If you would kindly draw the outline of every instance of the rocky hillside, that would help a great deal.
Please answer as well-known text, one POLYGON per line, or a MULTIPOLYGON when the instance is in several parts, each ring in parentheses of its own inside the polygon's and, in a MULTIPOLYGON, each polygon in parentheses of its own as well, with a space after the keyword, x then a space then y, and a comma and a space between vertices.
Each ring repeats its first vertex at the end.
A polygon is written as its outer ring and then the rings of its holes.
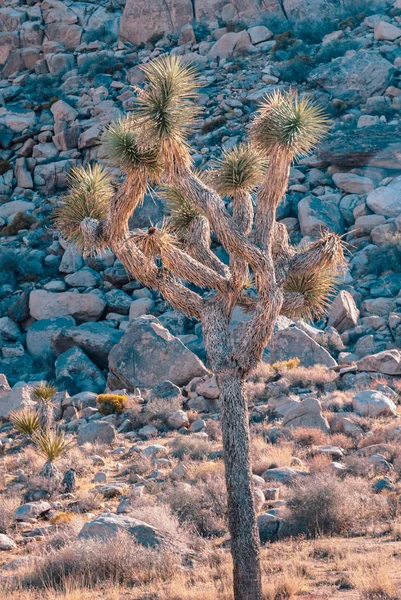
MULTIPOLYGON (((280 318, 261 367, 248 381, 253 439, 253 471, 262 542, 303 534, 369 535, 374 529, 399 540, 401 309, 401 1, 257 0, 230 2, 211 0, 103 0, 80 2, 53 0, 5 0, 0 9, 0 447, 5 457, 0 472, 0 551, 4 551, 0 579, 20 599, 13 574, 23 572, 25 588, 60 585, 52 554, 91 585, 115 575, 117 583, 155 586, 146 597, 215 600, 214 583, 221 580, 221 598, 229 598, 224 547, 226 533, 218 384, 208 370, 200 325, 170 308, 159 295, 130 279, 111 251, 85 258, 53 231, 52 213, 65 195, 70 168, 93 160, 109 164, 100 138, 106 125, 135 107, 137 88, 143 81, 141 65, 165 53, 181 56, 199 68, 203 117, 191 140, 195 165, 202 170, 244 138, 262 97, 272 91, 293 86, 312 95, 330 115, 331 131, 316 152, 292 166, 289 190, 278 209, 278 219, 287 226, 292 242, 304 246, 328 229, 342 235, 348 243, 349 267, 326 318, 314 324, 280 318), (52 402, 59 429, 78 446, 63 455, 55 487, 40 475, 42 465, 28 436, 9 421, 13 410, 38 408, 36 385, 43 381, 55 383, 52 402), (191 588, 196 560, 201 561, 208 596, 191 588), (129 554, 142 561, 143 579, 124 559, 129 554), (175 594, 155 595, 165 581, 175 581, 175 594), (104 568, 93 582, 93 555, 104 568), (107 542, 103 547, 84 545, 98 536, 107 542), (165 549, 163 565, 152 547, 165 549), (113 401, 102 398, 103 392, 118 392, 113 401), (128 546, 111 544, 121 534, 128 546), (132 538, 149 551, 132 547, 132 538), (335 508, 324 521, 327 505, 335 508)), ((163 200, 151 192, 132 221, 133 228, 162 222, 163 200)), ((396 598, 393 587, 369 596, 353 582, 354 567, 346 577, 341 573, 327 584, 338 590, 358 588, 364 598, 396 598)), ((237 306, 231 328, 248 317, 237 306)), ((226 261, 224 250, 214 242, 214 251, 226 261)), ((111 168, 116 187, 123 174, 111 168)), ((287 581, 300 581, 290 569, 287 581)))

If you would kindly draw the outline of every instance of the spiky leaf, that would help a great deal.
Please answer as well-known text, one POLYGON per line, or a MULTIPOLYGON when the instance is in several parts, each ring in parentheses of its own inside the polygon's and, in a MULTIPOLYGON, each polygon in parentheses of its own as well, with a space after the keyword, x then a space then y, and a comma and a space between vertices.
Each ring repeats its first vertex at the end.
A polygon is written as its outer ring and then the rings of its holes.
POLYGON ((47 382, 42 382, 35 386, 33 390, 33 398, 38 401, 42 400, 43 401, 50 401, 57 392, 57 388, 51 384, 47 382))
POLYGON ((169 227, 171 232, 177 234, 185 232, 194 218, 199 215, 198 211, 185 195, 177 188, 173 185, 167 185, 160 189, 159 195, 165 200, 166 213, 169 217, 169 227))
POLYGON ((183 63, 181 57, 165 55, 142 66, 148 87, 138 95, 139 114, 143 123, 155 141, 170 140, 183 140, 187 135, 189 128, 193 125, 199 109, 194 102, 197 96, 197 91, 198 84, 194 67, 183 63))
POLYGON ((36 411, 28 407, 26 407, 19 410, 12 412, 9 417, 12 424, 15 429, 21 434, 30 436, 39 429, 39 420, 36 411))
POLYGON ((222 157, 216 161, 216 167, 209 172, 209 176, 211 183, 214 187, 221 195, 232 196, 239 191, 250 192, 262 181, 266 165, 266 160, 259 150, 252 146, 247 144, 241 144, 236 147, 223 153, 222 157))
POLYGON ((111 124, 106 129, 103 138, 103 142, 108 150, 110 159, 126 171, 135 171, 142 170, 148 173, 152 177, 156 177, 160 172, 162 166, 160 160, 160 156, 159 151, 155 145, 150 145, 146 135, 140 129, 137 121, 133 115, 129 115, 126 117, 122 118, 111 124))
POLYGON ((172 234, 170 230, 168 221, 164 221, 161 227, 159 228, 152 226, 147 230, 138 230, 134 233, 133 238, 134 241, 139 248, 147 257, 154 258, 159 254, 162 247, 166 247, 168 245, 177 245, 178 242, 172 234))
POLYGON ((49 430, 39 431, 41 432, 36 432, 32 435, 32 439, 37 447, 40 454, 44 456, 47 461, 52 462, 62 457, 66 452, 73 442, 66 439, 63 433, 47 429, 49 430))
POLYGON ((264 99, 259 110, 259 115, 253 125, 251 133, 254 141, 261 150, 268 153, 276 146, 280 147, 288 151, 290 157, 295 158, 309 153, 322 138, 328 130, 327 118, 322 108, 307 95, 299 96, 295 90, 284 92, 277 90, 264 99))
POLYGON ((338 271, 330 269, 323 269, 317 272, 300 273, 289 275, 284 284, 284 291, 288 293, 300 294, 303 298, 303 302, 300 306, 295 305, 294 309, 286 316, 293 318, 299 318, 310 321, 321 317, 326 313, 327 308, 336 292, 337 288, 339 275, 338 271))
POLYGON ((114 190, 107 170, 98 164, 72 169, 69 178, 70 194, 62 199, 61 202, 55 209, 53 214, 54 224, 66 240, 75 244, 80 250, 85 250, 85 240, 81 228, 81 224, 86 218, 96 222, 104 218, 108 211, 110 198, 114 190))

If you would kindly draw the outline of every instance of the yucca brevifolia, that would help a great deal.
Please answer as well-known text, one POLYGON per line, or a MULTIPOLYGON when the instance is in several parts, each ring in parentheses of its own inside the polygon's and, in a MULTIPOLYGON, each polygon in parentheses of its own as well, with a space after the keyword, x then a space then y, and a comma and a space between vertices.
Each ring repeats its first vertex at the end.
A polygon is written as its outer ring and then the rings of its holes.
POLYGON ((138 106, 129 116, 110 126, 105 138, 110 157, 126 174, 125 183, 112 195, 106 171, 98 166, 74 171, 71 192, 57 210, 56 221, 62 234, 88 252, 110 247, 131 276, 150 288, 157 289, 174 308, 201 321, 209 366, 217 376, 222 406, 222 425, 228 499, 228 511, 234 569, 234 595, 236 600, 258 600, 262 598, 259 558, 259 543, 255 517, 250 456, 249 423, 244 379, 257 364, 271 338, 278 315, 311 317, 322 312, 332 291, 337 269, 343 261, 342 241, 334 234, 327 234, 307 248, 296 250, 289 245, 286 228, 275 220, 276 209, 287 187, 291 162, 297 155, 309 152, 327 129, 321 110, 308 98, 299 98, 295 92, 277 93, 265 99, 251 130, 250 143, 224 153, 213 169, 201 175, 192 169, 187 134, 197 115, 195 74, 191 67, 183 65, 178 58, 162 57, 143 67, 147 81, 146 90, 138 90, 138 106), (129 231, 128 219, 141 202, 149 184, 159 186, 167 204, 170 220, 160 228, 152 227, 147 231, 129 231), (234 340, 229 328, 232 312, 237 304, 252 315, 241 327, 234 340), (224 265, 211 250, 211 230, 230 256, 230 266, 224 265), (203 296, 188 288, 184 281, 209 291, 203 296), (255 189, 257 201, 255 218, 251 193, 255 189), (228 196, 231 201, 231 213, 221 197, 228 196))

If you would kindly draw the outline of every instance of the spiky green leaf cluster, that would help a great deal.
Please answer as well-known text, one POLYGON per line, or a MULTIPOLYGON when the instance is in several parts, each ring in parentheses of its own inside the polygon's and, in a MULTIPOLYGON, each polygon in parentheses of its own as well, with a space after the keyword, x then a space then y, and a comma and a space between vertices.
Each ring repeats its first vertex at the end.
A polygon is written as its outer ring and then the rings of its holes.
POLYGON ((221 158, 216 161, 216 167, 209 172, 209 176, 211 183, 214 187, 221 195, 232 196, 238 191, 250 192, 262 181, 266 165, 266 160, 259 150, 252 146, 247 144, 241 144, 232 149, 224 152, 221 158))
POLYGON ((322 269, 319 271, 289 275, 284 284, 284 291, 288 293, 296 293, 303 296, 303 306, 295 308, 293 314, 288 314, 289 317, 296 318, 300 318, 309 321, 322 317, 325 314, 330 303, 337 290, 338 279, 339 275, 338 271, 331 269, 322 269))
POLYGON ((165 140, 172 140, 183 141, 189 130, 196 120, 199 110, 194 101, 197 96, 197 91, 198 84, 194 67, 183 63, 181 57, 165 55, 146 64, 141 67, 146 77, 147 88, 138 94, 138 113, 147 133, 155 143, 165 140))
POLYGON ((42 400, 43 401, 50 401, 57 392, 57 388, 49 383, 47 382, 42 382, 35 386, 33 390, 33 398, 38 401, 42 400))
POLYGON ((33 432, 32 439, 37 447, 39 452, 47 461, 52 462, 62 457, 73 443, 66 439, 63 433, 51 430, 33 432))
POLYGON ((14 429, 20 433, 24 435, 30 436, 36 432, 39 428, 39 420, 36 411, 28 407, 26 407, 19 410, 12 412, 9 417, 14 429))
POLYGON ((74 244, 81 250, 85 250, 85 241, 81 229, 81 223, 86 217, 98 221, 105 217, 108 211, 110 198, 114 190, 107 170, 99 164, 90 165, 73 168, 69 176, 69 186, 70 192, 68 196, 64 197, 54 211, 54 224, 66 240, 74 244))
POLYGON ((173 185, 166 185, 160 190, 159 194, 165 201, 165 206, 166 212, 169 217, 169 227, 171 232, 178 234, 185 232, 189 227, 192 221, 199 213, 192 203, 191 203, 181 191, 173 185))
POLYGON ((327 118, 322 108, 318 105, 307 95, 299 96, 295 90, 284 92, 277 90, 264 99, 259 110, 259 115, 253 125, 251 133, 254 141, 261 150, 268 154, 276 145, 288 151, 289 155, 294 158, 308 154, 322 138, 328 130, 327 118))
POLYGON ((106 129, 103 138, 103 142, 109 153, 109 157, 119 166, 128 172, 142 169, 154 177, 158 175, 162 166, 160 162, 160 153, 156 146, 149 144, 149 139, 139 127, 137 119, 131 114, 109 125, 106 129))
POLYGON ((171 230, 169 221, 165 220, 159 228, 152 226, 147 230, 138 230, 133 234, 133 239, 138 247, 144 255, 150 258, 155 258, 160 252, 162 248, 166 248, 168 246, 173 246, 177 245, 177 241, 171 230))

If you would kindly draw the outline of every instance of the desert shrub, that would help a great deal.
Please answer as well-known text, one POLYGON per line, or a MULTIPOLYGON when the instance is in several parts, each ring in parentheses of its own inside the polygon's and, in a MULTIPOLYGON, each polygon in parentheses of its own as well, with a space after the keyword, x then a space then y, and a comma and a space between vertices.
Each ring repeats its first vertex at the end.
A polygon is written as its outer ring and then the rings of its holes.
POLYGON ((276 362, 271 365, 273 369, 277 372, 281 371, 285 371, 295 369, 299 366, 300 362, 300 358, 296 357, 291 359, 276 362))
POLYGON ((221 441, 222 437, 221 425, 219 421, 210 419, 206 421, 205 431, 208 435, 210 440, 212 441, 219 442, 221 441))
POLYGON ((92 78, 98 74, 112 74, 117 70, 121 70, 123 67, 118 58, 113 55, 109 54, 93 53, 95 54, 88 54, 82 61, 79 66, 78 71, 79 75, 83 75, 92 78))
POLYGON ((357 50, 361 47, 357 40, 335 40, 322 47, 316 55, 314 60, 316 64, 327 63, 334 59, 345 55, 345 53, 351 50, 357 50))
POLYGON ((89 491, 81 494, 71 508, 76 512, 83 514, 97 510, 101 507, 102 503, 102 496, 94 492, 89 491))
POLYGON ((285 17, 273 12, 274 13, 266 13, 262 15, 262 23, 275 34, 281 34, 288 30, 289 22, 285 17))
POLYGON ((292 494, 287 504, 289 511, 289 518, 293 528, 300 534, 314 537, 325 534, 334 535, 340 535, 351 530, 356 530, 361 523, 366 527, 371 520, 377 520, 386 516, 388 509, 387 500, 373 495, 368 482, 360 479, 350 477, 343 480, 327 473, 313 475, 296 483, 292 490, 292 494))
POLYGON ((59 99, 63 97, 63 95, 58 86, 59 83, 57 78, 49 74, 36 75, 30 74, 29 78, 24 87, 24 96, 34 102, 39 103, 50 102, 52 98, 56 97, 59 99))
POLYGON ((127 403, 127 397, 122 395, 110 394, 100 394, 96 400, 99 412, 103 415, 119 414, 123 413, 127 403))
POLYGON ((104 582, 111 584, 140 585, 158 581, 164 581, 173 575, 178 559, 170 553, 143 547, 127 535, 121 534, 110 540, 100 540, 92 539, 77 540, 55 552, 49 552, 35 565, 34 569, 22 576, 22 585, 27 588, 52 589, 64 589, 68 583, 75 581, 82 587, 93 587, 104 582))
POLYGON ((12 164, 8 161, 3 159, 0 159, 0 175, 2 175, 12 168, 12 164))
POLYGON ((257 475, 262 475, 267 470, 273 468, 285 466, 290 466, 293 456, 293 449, 292 445, 288 443, 280 445, 273 445, 268 443, 261 437, 254 437, 251 441, 251 447, 252 469, 253 473, 257 475))
POLYGON ((182 436, 174 439, 171 445, 172 451, 172 456, 175 458, 184 458, 192 460, 204 460, 208 458, 210 453, 215 449, 214 445, 208 440, 209 439, 189 436, 182 436))
POLYGON ((180 485, 172 486, 165 491, 165 500, 170 506, 173 511, 178 517, 180 523, 194 527, 199 534, 203 537, 211 537, 223 535, 226 529, 225 519, 226 517, 226 495, 224 477, 222 474, 210 476, 203 480, 199 480, 196 484, 189 487, 180 485))
POLYGON ((383 556, 382 552, 378 555, 362 555, 356 559, 350 561, 347 578, 350 587, 359 591, 363 600, 397 600, 399 597, 392 574, 392 560, 391 556, 383 556))
POLYGON ((154 398, 148 401, 145 407, 142 415, 143 421, 152 423, 157 422, 165 422, 172 413, 182 409, 182 400, 178 395, 174 398, 154 398))
POLYGON ((274 52, 283 51, 287 51, 292 45, 296 44, 297 41, 293 34, 291 30, 287 30, 274 36, 274 40, 276 43, 274 47, 274 52))
POLYGON ((99 41, 103 42, 108 45, 109 45, 115 42, 115 37, 113 34, 105 24, 101 24, 100 26, 96 28, 90 29, 84 32, 83 38, 86 43, 89 43, 99 41))
POLYGON ((299 83, 305 81, 308 77, 314 65, 312 58, 305 54, 303 54, 293 58, 285 63, 280 69, 280 76, 282 80, 287 81, 291 83, 299 83))
POLYGON ((301 447, 306 447, 317 446, 327 444, 327 436, 324 432, 319 429, 311 427, 297 427, 292 430, 292 436, 296 444, 301 447))
POLYGON ((319 389, 323 389, 325 384, 331 383, 333 381, 337 378, 337 374, 324 365, 315 365, 311 367, 300 367, 290 370, 285 373, 285 377, 289 382, 291 386, 298 387, 308 387, 315 386, 319 389))
POLYGON ((214 117, 213 116, 206 119, 205 120, 202 125, 201 129, 201 133, 204 134, 208 133, 214 130, 215 129, 225 125, 226 121, 226 117, 223 115, 218 115, 214 117))
POLYGON ((388 271, 401 272, 401 234, 397 232, 397 233, 388 235, 385 237, 385 241, 381 246, 381 252, 371 256, 369 260, 369 264, 367 267, 369 274, 373 274, 379 276, 388 271))
POLYGON ((15 495, 2 494, 0 497, 0 533, 5 535, 12 526, 13 526, 15 522, 13 513, 20 504, 19 498, 15 495))
POLYGON ((205 21, 193 21, 192 24, 196 40, 198 43, 205 40, 210 34, 211 33, 210 29, 208 25, 205 21))
POLYGON ((300 38, 304 43, 311 44, 319 44, 322 40, 324 36, 334 31, 336 27, 335 21, 331 20, 305 19, 301 19, 294 22, 294 32, 298 38, 300 38))
POLYGON ((44 271, 42 263, 35 250, 31 251, 27 249, 20 250, 16 248, 0 248, 0 285, 7 284, 15 285, 24 281, 37 281, 44 276, 44 271))

